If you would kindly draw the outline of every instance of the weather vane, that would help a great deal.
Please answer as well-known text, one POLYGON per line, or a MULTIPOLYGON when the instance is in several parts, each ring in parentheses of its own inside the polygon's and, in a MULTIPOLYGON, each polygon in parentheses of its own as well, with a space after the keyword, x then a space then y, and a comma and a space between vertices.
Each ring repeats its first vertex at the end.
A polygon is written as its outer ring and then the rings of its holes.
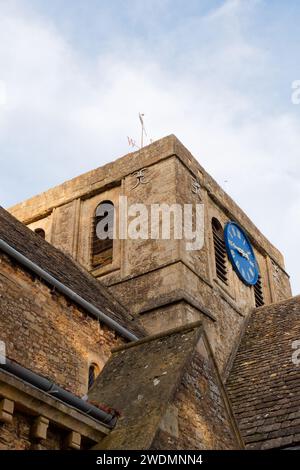
POLYGON ((147 138, 147 133, 145 127, 143 118, 145 114, 139 113, 139 118, 141 125, 141 148, 143 148, 144 142, 144 134, 147 138))
MULTIPOLYGON (((144 144, 144 137, 148 137, 148 135, 145 128, 144 119, 143 119, 145 115, 144 114, 139 112, 139 118, 141 125, 141 136, 140 147, 137 145, 135 140, 128 136, 127 135, 128 145, 134 148, 139 148, 137 149, 143 148, 144 144)), ((150 143, 152 143, 152 139, 148 139, 150 140, 150 143)))

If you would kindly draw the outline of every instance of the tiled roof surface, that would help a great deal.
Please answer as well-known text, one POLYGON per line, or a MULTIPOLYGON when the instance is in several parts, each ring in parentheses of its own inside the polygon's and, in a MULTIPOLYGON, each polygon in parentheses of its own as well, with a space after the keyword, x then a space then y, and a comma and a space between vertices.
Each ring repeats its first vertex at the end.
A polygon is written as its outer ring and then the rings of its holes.
POLYGON ((254 310, 243 337, 227 382, 227 389, 233 405, 234 412, 247 447, 251 449, 264 449, 293 446, 300 443, 300 356, 294 348, 300 345, 300 296, 282 302, 254 310), (292 362, 294 358, 299 364, 292 362))

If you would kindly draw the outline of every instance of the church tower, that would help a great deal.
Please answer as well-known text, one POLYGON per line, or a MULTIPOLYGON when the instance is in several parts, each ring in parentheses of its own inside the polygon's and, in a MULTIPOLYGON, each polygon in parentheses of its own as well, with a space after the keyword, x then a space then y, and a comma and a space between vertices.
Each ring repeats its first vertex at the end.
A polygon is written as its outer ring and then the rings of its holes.
POLYGON ((247 317, 253 309, 289 298, 291 294, 289 277, 285 270, 283 256, 260 232, 246 215, 201 166, 175 136, 171 135, 102 167, 75 178, 11 208, 10 212, 53 245, 68 253, 80 264, 107 287, 140 321, 150 334, 156 333, 199 320, 203 323, 220 370, 224 374, 237 345, 247 317), (138 239, 120 237, 120 205, 125 202, 128 208, 135 204, 143 204, 150 209, 154 205, 165 205, 169 207, 199 204, 203 209, 204 237, 202 249, 186 250, 186 241, 173 236, 170 240, 145 237, 138 239), (97 236, 97 225, 103 218, 103 212, 118 236, 114 239, 100 240, 97 236), (235 252, 242 257, 235 261, 235 252), (233 222, 230 233, 228 222, 233 222), (239 267, 239 260, 245 264, 239 267))

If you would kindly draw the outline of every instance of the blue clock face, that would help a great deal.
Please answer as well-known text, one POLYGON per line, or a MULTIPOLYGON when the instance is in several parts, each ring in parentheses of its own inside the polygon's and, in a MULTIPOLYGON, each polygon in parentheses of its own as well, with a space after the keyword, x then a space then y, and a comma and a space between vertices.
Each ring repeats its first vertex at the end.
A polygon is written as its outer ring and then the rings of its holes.
POLYGON ((258 282, 259 273, 258 264, 255 257, 254 251, 248 238, 244 231, 234 222, 230 222, 225 226, 224 233, 224 238, 228 256, 236 272, 241 280, 248 286, 254 285, 258 282))

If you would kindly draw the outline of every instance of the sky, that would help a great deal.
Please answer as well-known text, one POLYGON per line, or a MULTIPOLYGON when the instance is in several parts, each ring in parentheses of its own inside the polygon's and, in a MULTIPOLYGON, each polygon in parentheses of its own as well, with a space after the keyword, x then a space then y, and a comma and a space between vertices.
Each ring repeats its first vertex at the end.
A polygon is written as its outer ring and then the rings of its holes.
POLYGON ((145 123, 149 139, 155 140, 174 133, 207 170, 243 209, 258 227, 285 256, 287 270, 291 276, 294 295, 300 293, 300 257, 298 245, 300 230, 300 105, 292 102, 292 84, 300 78, 300 1, 293 0, 130 0, 0 0, 0 204, 6 208, 64 181, 130 152, 127 135, 139 142, 140 135, 139 112, 145 113, 145 123))

